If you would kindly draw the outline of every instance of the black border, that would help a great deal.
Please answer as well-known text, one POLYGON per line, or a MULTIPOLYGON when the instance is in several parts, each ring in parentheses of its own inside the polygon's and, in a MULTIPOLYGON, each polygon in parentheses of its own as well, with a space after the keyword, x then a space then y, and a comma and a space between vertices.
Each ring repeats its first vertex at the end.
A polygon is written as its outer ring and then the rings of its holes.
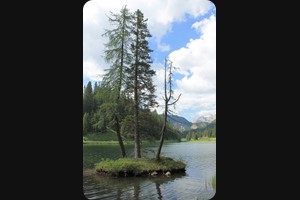
MULTIPOLYGON (((13 76, 13 80, 3 82, 3 108, 9 111, 3 114, 7 119, 3 124, 8 126, 9 133, 4 135, 6 148, 18 150, 7 157, 7 149, 3 150, 5 161, 2 166, 7 168, 8 179, 2 180, 6 184, 5 193, 14 198, 18 195, 22 198, 39 199, 85 199, 82 189, 82 140, 80 131, 82 126, 82 13, 86 1, 50 2, 25 2, 2 6, 10 12, 2 17, 11 21, 4 20, 2 29, 4 34, 2 47, 11 55, 4 56, 8 62, 4 62, 3 66, 8 66, 1 77, 13 76), (18 18, 11 18, 14 14, 18 18)), ((256 40, 261 32, 253 32, 261 29, 256 24, 265 25, 265 21, 260 21, 265 10, 261 2, 252 5, 229 1, 216 1, 217 37, 217 105, 218 122, 217 127, 217 191, 214 199, 253 199, 265 197, 265 185, 272 185, 271 180, 264 180, 264 173, 269 169, 255 159, 270 159, 269 154, 262 153, 268 142, 262 135, 259 139, 264 142, 256 144, 249 136, 259 129, 257 124, 264 122, 261 118, 253 124, 253 118, 258 110, 263 108, 256 100, 265 90, 252 86, 258 69, 250 59, 256 56, 251 49, 252 44, 259 45, 256 40), (257 13, 254 8, 259 6, 263 8, 257 13)), ((263 50, 256 48, 261 54, 263 50)), ((262 45, 264 40, 258 40, 262 45)), ((262 78, 254 81, 262 81, 262 78)), ((262 130, 267 132, 266 128, 262 130)))

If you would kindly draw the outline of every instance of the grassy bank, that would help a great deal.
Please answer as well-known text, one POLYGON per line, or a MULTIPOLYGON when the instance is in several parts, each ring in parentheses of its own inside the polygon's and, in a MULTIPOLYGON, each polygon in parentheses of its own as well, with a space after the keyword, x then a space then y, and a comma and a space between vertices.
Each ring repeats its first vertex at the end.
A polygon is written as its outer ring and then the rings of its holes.
POLYGON ((215 174, 212 178, 211 182, 212 184, 213 189, 216 190, 216 176, 215 174))
POLYGON ((113 176, 154 176, 154 174, 161 175, 167 173, 167 172, 174 173, 184 172, 186 165, 181 161, 176 161, 171 158, 165 157, 160 157, 162 158, 158 161, 153 158, 152 159, 146 158, 134 159, 136 158, 121 158, 117 160, 104 159, 96 165, 96 170, 99 174, 113 176))
MULTIPOLYGON (((90 145, 96 144, 100 144, 98 145, 105 144, 119 145, 117 137, 115 133, 111 131, 110 131, 106 133, 100 133, 102 134, 96 133, 98 134, 92 133, 94 134, 88 134, 83 137, 83 144, 92 144, 90 145)), ((143 146, 158 145, 160 141, 156 140, 143 140, 142 142, 141 140, 143 146)), ((134 141, 132 140, 127 139, 123 139, 124 145, 134 145, 134 141)), ((165 140, 164 143, 170 143, 179 142, 178 140, 165 140)))
POLYGON ((192 140, 194 139, 189 140, 189 141, 185 139, 185 138, 180 141, 185 142, 216 142, 216 138, 212 138, 202 137, 204 138, 200 138, 197 140, 192 140))
MULTIPOLYGON (((84 141, 83 144, 86 145, 119 145, 119 142, 117 141, 84 141)), ((159 145, 159 141, 157 140, 153 141, 141 141, 142 146, 157 146, 159 145)), ((134 141, 123 141, 124 145, 129 146, 134 145, 134 141)), ((165 139, 164 144, 172 143, 176 143, 179 141, 175 140, 166 140, 165 139)))

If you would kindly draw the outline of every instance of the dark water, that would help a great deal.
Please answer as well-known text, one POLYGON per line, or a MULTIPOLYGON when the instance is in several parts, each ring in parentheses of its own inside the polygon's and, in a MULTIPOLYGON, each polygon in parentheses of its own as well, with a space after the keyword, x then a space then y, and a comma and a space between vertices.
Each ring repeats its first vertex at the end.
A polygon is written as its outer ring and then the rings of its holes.
MULTIPOLYGON (((120 152, 118 145, 88 145, 83 147, 84 161, 83 187, 85 196, 89 199, 134 199, 138 200, 151 199, 165 199, 169 200, 182 199, 186 200, 199 199, 209 199, 213 197, 215 193, 215 191, 211 184, 211 180, 214 175, 216 175, 216 142, 199 143, 184 142, 182 143, 174 143, 164 144, 162 151, 162 156, 166 156, 184 161, 187 165, 185 174, 176 175, 172 175, 169 177, 144 177, 120 178, 102 177, 96 174, 92 167, 102 158, 107 158, 118 159, 120 152)), ((150 157, 154 156, 153 150, 156 151, 157 147, 147 147, 144 155, 150 157)), ((131 154, 133 153, 133 147, 127 147, 127 151, 131 154)))

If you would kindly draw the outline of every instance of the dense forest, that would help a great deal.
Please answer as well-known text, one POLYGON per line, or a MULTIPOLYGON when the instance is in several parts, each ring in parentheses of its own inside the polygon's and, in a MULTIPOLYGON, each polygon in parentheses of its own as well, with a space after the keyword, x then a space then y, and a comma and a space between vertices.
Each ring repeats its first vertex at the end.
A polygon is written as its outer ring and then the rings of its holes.
MULTIPOLYGON (((93 87, 90 81, 85 87, 84 85, 83 102, 83 135, 92 134, 105 134, 110 131, 113 131, 112 116, 114 111, 112 109, 108 109, 113 95, 113 91, 112 88, 106 87, 99 82, 94 82, 93 87)), ((184 121, 178 116, 171 116, 167 125, 167 130, 166 139, 173 139, 180 140, 180 138, 185 138, 188 140, 196 140, 202 137, 216 137, 216 120, 210 123, 206 122, 200 122, 195 125, 199 128, 193 129, 190 128, 191 122, 185 131, 181 131, 178 126, 188 121, 183 117, 184 121)), ((163 115, 158 114, 156 110, 152 111, 146 108, 140 108, 141 117, 140 118, 141 138, 144 140, 159 140, 161 129, 163 125, 163 115)), ((121 134, 124 139, 130 140, 134 140, 134 127, 132 126, 134 119, 133 100, 125 94, 121 95, 122 108, 120 113, 121 119, 121 134)))
MULTIPOLYGON (((93 86, 91 82, 87 82, 89 83, 84 87, 83 100, 83 135, 92 134, 104 134, 108 132, 113 130, 113 116, 114 112, 112 100, 114 96, 114 92, 112 88, 108 86, 104 86, 101 82, 95 82, 93 86)), ((140 123, 141 139, 148 140, 158 140, 160 137, 160 133, 163 125, 163 121, 162 117, 155 111, 157 110, 151 111, 147 107, 142 108, 141 106, 140 111, 140 123)), ((134 122, 134 102, 132 98, 124 93, 120 97, 122 105, 119 107, 121 108, 118 114, 120 116, 121 126, 121 134, 124 139, 133 140, 134 138, 134 126, 132 125, 134 122)), ((168 122, 166 136, 165 134, 166 139, 175 139, 180 140, 182 134, 168 122)))

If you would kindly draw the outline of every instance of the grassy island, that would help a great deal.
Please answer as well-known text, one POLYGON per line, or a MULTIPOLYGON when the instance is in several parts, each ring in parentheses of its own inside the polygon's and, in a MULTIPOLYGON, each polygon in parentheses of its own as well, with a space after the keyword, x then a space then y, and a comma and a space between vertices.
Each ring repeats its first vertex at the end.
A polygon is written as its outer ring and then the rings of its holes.
POLYGON ((178 173, 185 172, 186 164, 181 161, 176 161, 171 158, 165 157, 161 157, 159 161, 154 158, 150 159, 151 158, 141 158, 137 159, 133 158, 121 158, 117 160, 104 159, 96 165, 96 170, 98 174, 105 175, 121 177, 140 176, 148 176, 165 175, 169 175, 174 173, 178 173))

